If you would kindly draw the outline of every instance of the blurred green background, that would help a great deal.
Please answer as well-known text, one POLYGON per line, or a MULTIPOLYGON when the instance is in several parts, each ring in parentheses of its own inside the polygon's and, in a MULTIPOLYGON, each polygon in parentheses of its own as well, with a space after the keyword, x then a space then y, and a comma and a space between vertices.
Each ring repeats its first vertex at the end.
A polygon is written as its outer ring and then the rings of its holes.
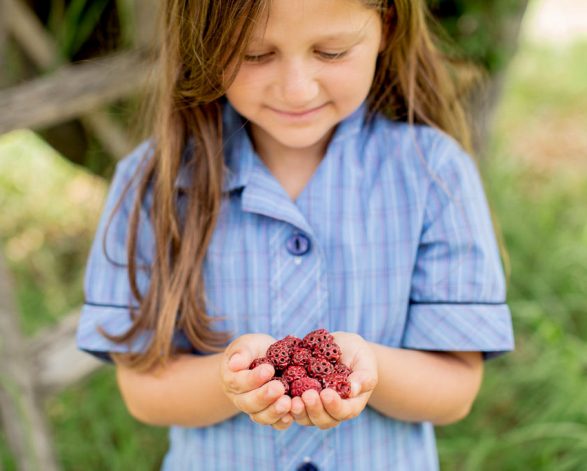
MULTIPOLYGON (((587 470, 587 221, 584 216, 587 197, 587 60, 587 37, 570 36, 568 27, 545 32, 541 17, 552 2, 534 1, 526 17, 520 50, 509 68, 504 95, 500 101, 486 159, 481 164, 487 192, 503 233, 511 271, 508 297, 516 332, 516 352, 487 363, 483 388, 470 416, 458 424, 437 429, 442 470, 587 470)), ((24 331, 28 336, 55 322, 83 302, 82 277, 86 259, 107 187, 107 181, 64 159, 32 131, 21 130, 0 137, 0 239, 17 288, 16 297, 24 331)), ((80 383, 47 400, 44 405, 51 424, 58 458, 64 470, 157 470, 167 446, 166 429, 143 426, 128 415, 118 393, 112 367, 106 367, 80 383)), ((16 470, 15 464, 0 432, 0 469, 16 470)))

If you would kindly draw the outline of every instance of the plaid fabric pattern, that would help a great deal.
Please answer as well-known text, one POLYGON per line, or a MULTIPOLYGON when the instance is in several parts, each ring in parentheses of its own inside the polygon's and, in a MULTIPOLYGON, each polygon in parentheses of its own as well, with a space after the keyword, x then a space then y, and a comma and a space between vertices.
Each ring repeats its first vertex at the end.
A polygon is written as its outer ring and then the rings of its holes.
MULTIPOLYGON (((239 335, 252 332, 268 333, 278 339, 288 334, 302 335, 315 328, 356 332, 367 340, 392 347, 428 350, 481 350, 487 359, 513 349, 512 317, 506 304, 503 272, 482 184, 474 163, 453 139, 432 128, 392 122, 380 116, 368 123, 365 104, 340 123, 316 172, 297 199, 293 202, 255 152, 240 116, 226 103, 224 112, 226 169, 225 200, 207 255, 204 274, 210 315, 225 318, 215 325, 239 335), (291 237, 301 237, 309 243, 304 254, 291 252, 291 237)), ((295 469, 310 462, 320 470, 438 470, 438 464, 433 425, 426 423, 407 423, 390 419, 367 407, 359 417, 328 431, 294 425, 283 433, 255 424, 242 414, 222 423, 205 428, 170 427, 170 448, 163 465, 164 470, 295 469)), ((102 251, 102 239, 110 213, 123 188, 149 155, 147 142, 118 164, 87 266, 85 285, 86 300, 78 330, 78 347, 104 359, 112 351, 140 351, 149 339, 147 332, 131 346, 110 344, 95 329, 100 325, 110 332, 122 332, 130 325, 128 306, 136 304, 129 291, 125 262, 127 222, 136 185, 132 186, 108 229, 106 246, 110 261, 102 251)), ((152 193, 143 204, 138 257, 147 266, 153 253, 153 232, 147 217, 152 193)), ((177 179, 179 189, 190 185, 190 174, 184 169, 177 179)), ((142 290, 148 288, 148 270, 143 271, 139 283, 142 290)), ((187 345, 185 337, 178 331, 175 342, 187 345)))

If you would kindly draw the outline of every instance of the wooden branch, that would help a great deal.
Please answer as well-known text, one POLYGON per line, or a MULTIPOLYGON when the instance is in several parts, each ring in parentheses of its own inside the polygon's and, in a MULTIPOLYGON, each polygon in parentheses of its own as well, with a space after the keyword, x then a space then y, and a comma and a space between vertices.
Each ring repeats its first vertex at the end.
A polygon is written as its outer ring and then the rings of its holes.
POLYGON ((65 66, 50 76, 34 80, 22 85, 0 91, 0 134, 19 128, 36 128, 49 126, 90 112, 97 109, 102 105, 135 93, 144 86, 149 86, 145 79, 149 74, 151 63, 144 55, 136 51, 131 51, 77 65, 65 66))
MULTIPOLYGON (((59 53, 56 42, 46 30, 37 17, 25 4, 17 0, 6 0, 6 8, 11 18, 10 27, 11 33, 41 70, 46 71, 64 62, 59 53)), ((125 129, 111 118, 106 111, 97 109, 81 118, 82 124, 98 138, 104 148, 112 155, 117 158, 121 158, 132 149, 132 145, 125 129)))
POLYGON ((44 395, 53 394, 77 382, 104 365, 104 363, 79 350, 76 344, 76 332, 81 310, 77 309, 62 319, 58 325, 42 332, 29 341, 28 349, 35 378, 40 391, 44 395))
POLYGON ((135 36, 134 40, 137 47, 144 49, 156 49, 160 39, 158 35, 160 33, 157 22, 158 17, 161 13, 162 6, 160 1, 156 0, 131 0, 134 20, 134 32, 135 36))
POLYGON ((46 70, 55 67, 61 60, 57 47, 53 39, 47 32, 37 17, 24 2, 17 0, 3 0, 5 4, 5 16, 11 20, 6 22, 11 34, 23 48, 35 64, 46 70))
POLYGON ((0 411, 2 425, 9 445, 15 456, 20 470, 29 471, 45 470, 56 471, 57 467, 51 446, 51 439, 42 408, 35 393, 35 378, 32 372, 19 324, 19 319, 13 301, 13 287, 1 253, 0 256, 0 411))

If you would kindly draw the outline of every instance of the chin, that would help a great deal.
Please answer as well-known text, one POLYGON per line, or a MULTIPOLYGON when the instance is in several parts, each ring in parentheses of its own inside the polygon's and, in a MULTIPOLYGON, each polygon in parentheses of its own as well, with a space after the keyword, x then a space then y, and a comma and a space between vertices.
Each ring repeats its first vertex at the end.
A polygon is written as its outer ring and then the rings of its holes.
POLYGON ((309 148, 314 146, 321 142, 328 133, 329 132, 323 132, 319 133, 313 132, 297 132, 294 128, 293 130, 273 134, 272 137, 283 146, 295 149, 300 149, 309 148))

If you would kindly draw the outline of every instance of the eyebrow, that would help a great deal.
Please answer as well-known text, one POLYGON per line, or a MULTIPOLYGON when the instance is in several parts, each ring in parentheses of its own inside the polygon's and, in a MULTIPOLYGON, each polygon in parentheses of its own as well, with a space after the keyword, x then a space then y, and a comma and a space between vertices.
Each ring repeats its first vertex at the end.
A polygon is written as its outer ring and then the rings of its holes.
MULTIPOLYGON (((362 39, 364 35, 363 31, 359 30, 360 31, 348 32, 338 32, 330 33, 323 35, 317 37, 315 42, 318 42, 332 40, 354 40, 358 41, 362 39)), ((250 39, 252 43, 262 43, 266 40, 262 37, 254 37, 250 39)))

